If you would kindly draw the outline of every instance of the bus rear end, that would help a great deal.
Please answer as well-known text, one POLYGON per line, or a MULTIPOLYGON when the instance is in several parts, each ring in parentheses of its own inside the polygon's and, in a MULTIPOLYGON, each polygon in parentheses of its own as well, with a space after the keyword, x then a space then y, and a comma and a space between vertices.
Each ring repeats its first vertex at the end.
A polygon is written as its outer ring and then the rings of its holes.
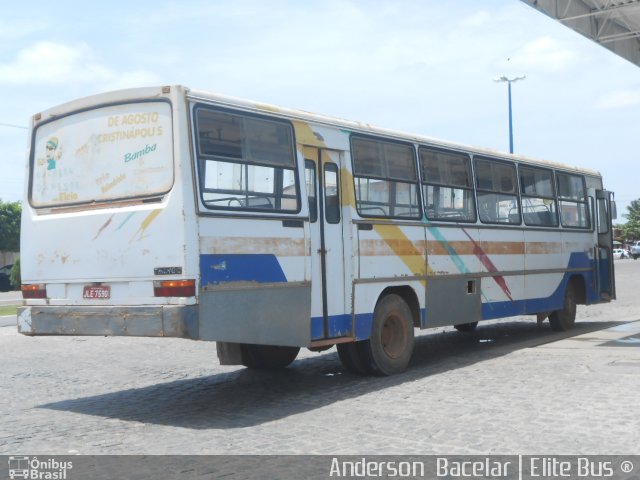
POLYGON ((197 328, 196 313, 197 244, 192 191, 183 187, 192 185, 189 162, 179 160, 189 156, 188 143, 179 140, 188 136, 186 122, 177 121, 184 112, 184 97, 179 86, 115 92, 76 101, 39 114, 33 117, 28 165, 27 198, 23 206, 21 241, 22 291, 25 305, 18 313, 18 330, 26 335, 122 335, 195 337, 197 328))

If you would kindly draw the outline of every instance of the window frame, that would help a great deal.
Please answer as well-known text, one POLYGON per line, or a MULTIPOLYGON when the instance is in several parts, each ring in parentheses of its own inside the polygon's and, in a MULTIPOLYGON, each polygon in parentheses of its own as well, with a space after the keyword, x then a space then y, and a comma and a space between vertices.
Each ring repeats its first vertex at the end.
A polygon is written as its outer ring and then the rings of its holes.
POLYGON ((324 209, 324 219, 327 224, 340 224, 342 215, 341 208, 340 181, 340 171, 338 165, 333 162, 325 162, 323 165, 323 176, 322 181, 324 209), (336 190, 335 195, 328 195, 327 178, 327 174, 335 174, 336 180, 336 190), (335 197, 336 201, 334 205, 328 205, 328 199, 335 197))
MULTIPOLYGON (((302 211, 302 207, 299 160, 296 147, 295 128, 289 120, 282 118, 202 103, 194 103, 191 107, 191 119, 193 127, 192 141, 197 175, 195 185, 201 206, 205 209, 205 213, 227 213, 236 215, 261 214, 270 216, 297 215, 302 211), (244 158, 229 157, 202 152, 199 135, 200 129, 200 119, 198 114, 202 111, 209 111, 238 117, 275 123, 286 127, 289 135, 292 168, 268 162, 249 162, 244 158), (272 185, 277 188, 277 181, 283 181, 285 171, 291 171, 295 182, 295 196, 283 196, 284 187, 282 183, 279 193, 259 195, 263 192, 255 192, 257 197, 263 196, 284 199, 296 199, 296 209, 269 208, 255 208, 250 205, 241 207, 211 205, 204 199, 206 175, 206 167, 202 168, 207 161, 215 161, 231 165, 238 165, 245 169, 250 166, 274 169, 274 177, 272 185)), ((231 195, 237 195, 239 190, 215 189, 220 193, 227 192, 231 195)), ((245 194, 249 194, 249 190, 241 190, 245 194)))
POLYGON ((502 227, 522 227, 523 223, 523 216, 519 184, 518 167, 516 162, 504 159, 482 155, 473 155, 473 166, 475 198, 476 198, 477 217, 481 224, 488 225, 498 225, 502 227), (484 221, 482 217, 479 206, 480 202, 480 196, 482 193, 515 197, 517 208, 518 206, 518 221, 514 222, 484 221), (513 183, 515 192, 512 194, 497 190, 489 190, 485 188, 481 188, 478 183, 478 162, 485 162, 501 164, 512 167, 514 174, 513 183))
MULTIPOLYGON (((413 143, 389 138, 368 135, 352 133, 350 137, 350 152, 354 192, 355 208, 358 215, 363 218, 374 218, 389 219, 411 221, 417 221, 421 220, 423 212, 421 191, 421 185, 415 145, 413 143), (376 142, 384 148, 385 143, 392 146, 399 145, 410 149, 413 168, 415 176, 415 181, 405 180, 376 174, 366 175, 361 175, 356 172, 356 142, 359 140, 376 142), (358 179, 383 181, 389 184, 389 202, 380 205, 381 211, 385 205, 390 211, 400 205, 406 205, 397 203, 397 185, 408 185, 411 192, 411 185, 416 188, 415 197, 416 214, 412 216, 408 216, 369 214, 362 212, 358 196, 359 189, 358 184, 358 179), (391 202, 391 195, 393 191, 394 203, 391 202)), ((411 209, 415 205, 411 204, 405 204, 411 209)))
POLYGON ((586 184, 586 176, 583 174, 556 170, 556 182, 558 205, 558 212, 560 225, 565 229, 588 230, 592 230, 594 225, 593 218, 592 207, 589 203, 589 196, 586 184), (586 225, 584 226, 566 225, 563 220, 562 209, 562 202, 578 205, 584 205, 584 208, 586 220, 586 225), (573 177, 577 177, 581 180, 582 188, 584 195, 582 200, 575 200, 569 197, 562 197, 560 190, 561 183, 559 178, 560 176, 573 177))
POLYGON ((304 159, 305 166, 305 182, 307 193, 307 197, 309 213, 309 223, 315 223, 318 219, 318 190, 317 167, 315 161, 307 158, 304 159), (311 179, 313 183, 312 187, 313 189, 313 195, 310 195, 309 186, 307 179, 307 172, 311 172, 311 179))
POLYGON ((143 202, 149 199, 160 199, 166 196, 174 188, 176 181, 176 173, 177 163, 175 155, 177 128, 174 116, 174 107, 172 101, 167 98, 160 97, 158 98, 135 98, 110 102, 100 103, 82 108, 72 110, 63 114, 42 120, 35 125, 29 135, 29 147, 27 201, 31 207, 44 213, 61 209, 74 208, 83 209, 87 206, 97 205, 106 207, 131 202, 143 202), (129 195, 106 197, 102 199, 97 199, 76 201, 72 200, 51 204, 37 204, 33 198, 33 187, 36 156, 36 139, 38 129, 48 124, 74 115, 116 106, 153 103, 166 103, 170 110, 170 130, 168 134, 171 138, 171 181, 166 189, 159 189, 153 192, 148 192, 138 195, 129 195))
POLYGON ((428 221, 456 223, 465 223, 476 224, 478 220, 478 215, 476 199, 476 192, 472 157, 469 152, 465 152, 424 145, 418 145, 418 151, 417 156, 420 175, 421 191, 423 203, 423 210, 428 221), (434 186, 469 191, 471 195, 471 203, 473 210, 473 219, 466 220, 453 219, 449 219, 441 217, 431 217, 428 215, 427 200, 427 195, 422 187, 434 186), (421 151, 423 150, 455 156, 465 159, 467 164, 469 179, 472 184, 468 187, 464 187, 457 185, 433 182, 429 182, 422 167, 422 160, 421 151))
POLYGON ((520 194, 522 220, 523 224, 529 227, 553 228, 557 228, 560 226, 558 198, 557 193, 557 183, 554 169, 522 163, 518 165, 518 182, 520 194), (537 195, 530 195, 525 193, 523 184, 522 183, 522 170, 528 170, 526 169, 542 171, 549 173, 551 177, 551 187, 552 197, 537 195), (528 223, 527 220, 524 203, 527 198, 547 200, 552 200, 555 207, 554 213, 555 223, 551 224, 539 223, 528 223))

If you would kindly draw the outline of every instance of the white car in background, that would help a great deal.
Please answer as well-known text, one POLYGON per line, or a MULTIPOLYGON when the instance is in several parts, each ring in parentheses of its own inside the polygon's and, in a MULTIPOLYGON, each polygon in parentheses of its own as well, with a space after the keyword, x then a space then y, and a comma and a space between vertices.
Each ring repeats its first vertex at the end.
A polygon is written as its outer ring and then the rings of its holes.
POLYGON ((613 249, 613 253, 614 259, 620 259, 629 258, 629 256, 628 252, 624 249, 623 249, 615 248, 617 249, 613 249))

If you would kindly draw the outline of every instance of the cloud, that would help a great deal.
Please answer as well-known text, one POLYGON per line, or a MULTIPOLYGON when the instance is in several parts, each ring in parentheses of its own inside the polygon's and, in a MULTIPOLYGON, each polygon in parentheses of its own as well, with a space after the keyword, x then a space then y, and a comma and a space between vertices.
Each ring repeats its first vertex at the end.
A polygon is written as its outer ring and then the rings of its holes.
POLYGON ((12 19, 8 21, 0 18, 0 38, 8 42, 25 36, 30 35, 36 32, 45 30, 48 24, 45 20, 30 17, 28 20, 16 19, 12 19))
POLYGON ((579 58, 577 52, 555 39, 550 37, 544 36, 535 39, 525 44, 513 53, 509 60, 508 66, 517 68, 523 71, 536 71, 550 73, 556 73, 568 70, 574 67, 578 62, 579 58))
POLYGON ((478 11, 473 14, 463 18, 460 22, 460 26, 471 28, 475 28, 484 26, 490 23, 492 19, 490 13, 486 11, 478 11))
POLYGON ((606 109, 614 109, 640 105, 640 91, 634 90, 621 90, 617 91, 609 92, 600 97, 596 104, 596 107, 606 109))
POLYGON ((95 61, 90 47, 83 43, 75 46, 43 41, 34 44, 20 51, 13 62, 0 64, 0 84, 9 85, 34 85, 38 86, 80 84, 95 84, 117 88, 157 82, 156 76, 152 73, 140 70, 119 72, 95 61))

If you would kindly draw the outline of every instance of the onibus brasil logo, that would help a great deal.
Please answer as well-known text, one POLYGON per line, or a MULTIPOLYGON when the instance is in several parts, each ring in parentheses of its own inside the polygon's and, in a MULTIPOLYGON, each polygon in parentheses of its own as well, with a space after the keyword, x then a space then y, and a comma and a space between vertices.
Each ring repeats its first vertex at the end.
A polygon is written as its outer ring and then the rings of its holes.
POLYGON ((9 480, 25 479, 40 480, 67 480, 67 471, 73 468, 72 462, 68 461, 60 461, 49 458, 45 460, 40 460, 36 457, 20 456, 10 456, 8 460, 9 472, 9 480))

